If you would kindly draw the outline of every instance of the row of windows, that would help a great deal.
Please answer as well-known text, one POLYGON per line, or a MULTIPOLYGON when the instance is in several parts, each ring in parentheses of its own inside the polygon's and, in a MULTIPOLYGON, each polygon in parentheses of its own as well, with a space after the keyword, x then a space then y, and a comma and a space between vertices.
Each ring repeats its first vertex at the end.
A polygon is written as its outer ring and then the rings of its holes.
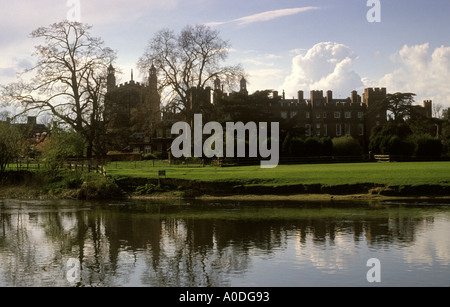
MULTIPOLYGON (((152 152, 152 146, 148 145, 146 146, 144 146, 144 154, 151 154, 152 152)), ((158 152, 162 152, 163 151, 163 147, 161 143, 158 143, 157 146, 157 150, 158 152)), ((133 152, 136 153, 137 153, 141 152, 141 148, 138 146, 137 146, 133 148, 133 152)))
MULTIPOLYGON (((156 134, 156 138, 163 138, 164 133, 162 129, 157 129, 156 134)), ((166 129, 165 132, 165 138, 172 138, 171 129, 166 129)), ((149 143, 151 142, 151 137, 147 136, 144 138, 144 142, 149 143)))
MULTIPOLYGON (((285 111, 281 111, 281 118, 285 119, 289 118, 287 117, 292 118, 297 115, 297 111, 291 111, 289 112, 285 111)), ((315 113, 315 117, 318 119, 323 118, 327 118, 328 114, 327 112, 322 112, 324 113, 315 113)), ((348 119, 352 118, 352 112, 348 111, 347 111, 345 113, 344 111, 344 116, 347 120, 348 119)), ((335 119, 337 119, 341 118, 342 114, 341 113, 343 112, 334 112, 333 115, 335 119)), ((363 112, 357 112, 357 114, 356 115, 358 119, 362 119, 364 114, 363 112)), ((311 112, 306 112, 305 115, 307 119, 311 118, 311 112)))
MULTIPOLYGON (((320 125, 322 124, 316 124, 315 131, 315 135, 318 136, 328 136, 328 125, 326 124, 320 125)), ((305 125, 306 130, 305 134, 307 137, 312 136, 313 136, 312 127, 309 123, 305 125)), ((342 124, 336 124, 336 136, 342 136, 343 134, 342 124)), ((351 135, 351 125, 349 124, 345 124, 344 127, 344 134, 347 136, 351 135)), ((364 136, 364 124, 358 124, 358 135, 360 136, 364 136)))

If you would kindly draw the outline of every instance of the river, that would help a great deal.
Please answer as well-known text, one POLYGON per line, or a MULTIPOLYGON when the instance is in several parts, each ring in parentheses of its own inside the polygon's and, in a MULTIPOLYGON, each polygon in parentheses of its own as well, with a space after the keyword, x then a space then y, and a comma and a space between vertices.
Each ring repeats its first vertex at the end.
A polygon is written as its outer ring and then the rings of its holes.
POLYGON ((0 200, 0 286, 45 287, 71 287, 75 286, 104 287, 152 286, 161 287, 261 287, 344 286, 393 286, 450 287, 450 201, 395 201, 389 202, 339 201, 211 201, 164 200, 93 202, 58 200, 27 201, 21 200, 0 200))

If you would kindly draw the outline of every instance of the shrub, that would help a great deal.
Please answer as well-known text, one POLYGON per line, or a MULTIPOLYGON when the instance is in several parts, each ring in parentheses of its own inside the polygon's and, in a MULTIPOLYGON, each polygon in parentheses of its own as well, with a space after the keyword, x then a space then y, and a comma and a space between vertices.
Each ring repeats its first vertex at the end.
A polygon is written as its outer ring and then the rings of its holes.
POLYGON ((357 140, 350 136, 341 136, 343 137, 333 138, 332 142, 333 146, 333 151, 334 155, 341 156, 354 156, 361 155, 363 151, 361 146, 359 142, 357 140))
POLYGON ((416 134, 411 136, 411 139, 414 140, 415 146, 415 155, 419 157, 428 156, 440 157, 443 152, 443 147, 441 142, 439 138, 435 137, 425 134, 416 134))
POLYGON ((404 155, 408 156, 413 154, 415 146, 413 142, 408 139, 402 139, 398 136, 394 135, 395 136, 387 137, 385 138, 382 143, 382 153, 384 154, 397 155, 404 155))
POLYGON ((143 160, 152 160, 157 159, 156 155, 149 153, 148 154, 144 154, 142 157, 143 160))
POLYGON ((89 174, 83 179, 85 179, 80 188, 78 194, 78 199, 91 199, 98 200, 107 199, 118 198, 122 196, 122 192, 116 183, 110 179, 101 175, 97 174, 89 174))
POLYGON ((305 143, 300 137, 295 137, 290 140, 290 141, 288 149, 289 156, 305 156, 306 152, 306 148, 305 143))

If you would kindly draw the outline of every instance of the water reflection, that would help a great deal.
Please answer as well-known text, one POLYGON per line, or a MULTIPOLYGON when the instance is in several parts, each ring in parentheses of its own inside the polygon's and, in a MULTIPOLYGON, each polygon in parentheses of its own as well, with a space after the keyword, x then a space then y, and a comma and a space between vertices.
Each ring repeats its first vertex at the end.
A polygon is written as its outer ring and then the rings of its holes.
POLYGON ((434 280, 426 281, 425 285, 450 285, 448 270, 450 247, 448 235, 450 228, 450 207, 446 205, 423 206, 407 204, 302 203, 294 202, 279 203, 223 202, 168 203, 154 202, 94 203, 63 201, 0 201, 0 286, 71 286, 66 277, 68 259, 75 258, 81 262, 81 280, 77 286, 228 286, 251 285, 262 286, 341 285, 343 277, 349 285, 359 285, 365 281, 365 261, 372 256, 379 257, 385 268, 403 268, 395 275, 386 270, 384 282, 401 283, 429 271, 434 280))

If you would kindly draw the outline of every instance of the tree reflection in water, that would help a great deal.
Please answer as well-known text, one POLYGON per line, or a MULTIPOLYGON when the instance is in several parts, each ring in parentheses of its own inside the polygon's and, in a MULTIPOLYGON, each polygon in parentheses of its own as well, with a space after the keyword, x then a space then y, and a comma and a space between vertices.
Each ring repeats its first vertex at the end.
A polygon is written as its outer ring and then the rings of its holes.
MULTIPOLYGON (((74 286, 66 280, 67 260, 71 258, 79 259, 81 266, 81 281, 76 286, 233 286, 233 280, 252 270, 256 259, 275 259, 280 251, 294 249, 297 257, 306 254, 315 266, 340 267, 336 259, 331 260, 316 250, 338 249, 355 251, 361 244, 374 251, 414 245, 418 232, 422 234, 424 230, 432 228, 436 217, 450 221, 450 211, 448 206, 414 206, 373 204, 276 202, 242 203, 229 201, 221 203, 200 202, 190 203, 135 202, 125 203, 92 203, 65 201, 51 201, 29 202, 4 200, 0 202, 0 286, 74 286)), ((448 264, 449 245, 442 247, 447 258, 442 260, 448 264)), ((270 284, 271 276, 266 276, 265 284, 270 284)), ((352 259, 339 259, 346 262, 352 259)))

